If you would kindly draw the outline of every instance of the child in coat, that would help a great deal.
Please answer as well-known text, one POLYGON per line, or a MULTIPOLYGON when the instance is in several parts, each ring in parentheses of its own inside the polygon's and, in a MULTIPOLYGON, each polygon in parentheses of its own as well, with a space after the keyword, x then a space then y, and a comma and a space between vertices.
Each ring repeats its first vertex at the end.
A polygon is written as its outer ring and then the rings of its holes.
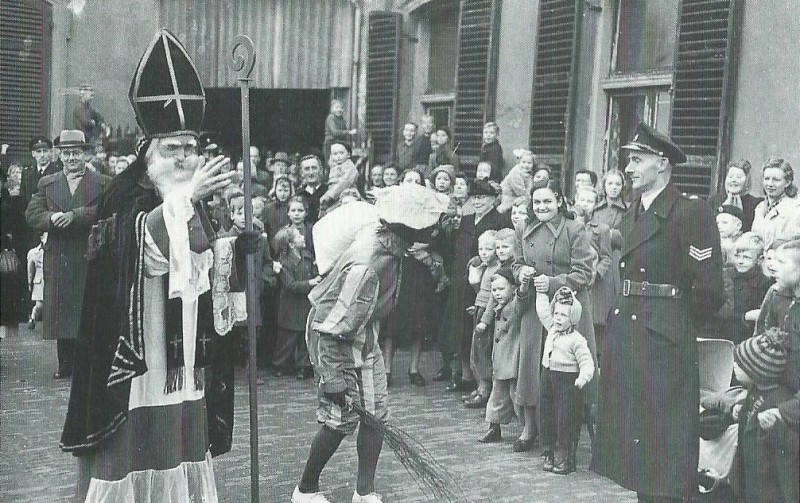
POLYGON ((293 195, 293 185, 287 175, 279 175, 275 178, 273 190, 273 199, 268 202, 264 211, 264 221, 265 231, 268 235, 274 256, 279 256, 275 247, 275 237, 278 231, 290 223, 288 210, 289 202, 293 195))
POLYGON ((719 337, 730 340, 735 344, 739 344, 754 333, 755 322, 758 317, 759 309, 772 281, 764 275, 760 266, 762 259, 764 243, 761 237, 752 232, 746 232, 736 240, 734 250, 733 265, 723 269, 726 298, 725 304, 721 307, 716 316, 719 337))
POLYGON ((314 262, 314 258, 305 246, 305 238, 295 227, 286 227, 277 233, 276 244, 280 254, 281 272, 281 285, 278 304, 277 319, 277 330, 273 354, 273 366, 276 374, 280 375, 295 370, 298 379, 302 380, 311 377, 312 371, 305 340, 306 322, 311 306, 307 295, 321 280, 314 262))
POLYGON ((342 192, 347 189, 355 187, 358 176, 358 172, 356 167, 350 159, 350 146, 342 142, 333 142, 330 147, 328 185, 326 192, 320 197, 320 218, 337 203, 342 192))
MULTIPOLYGON (((480 321, 492 297, 491 288, 492 275, 501 267, 496 254, 495 230, 487 230, 478 237, 478 256, 472 258, 468 264, 468 282, 476 292, 474 304, 466 309, 472 317, 474 326, 480 321)), ((470 356, 470 362, 478 382, 478 388, 474 396, 470 396, 464 400, 465 408, 483 408, 488 401, 492 383, 492 333, 484 331, 477 332, 473 335, 470 356)))
POLYGON ((717 208, 716 222, 720 237, 721 248, 725 265, 730 265, 734 262, 735 246, 735 242, 742 233, 742 228, 744 215, 742 210, 736 206, 730 205, 724 205, 717 208))
POLYGON ((558 474, 567 474, 575 470, 575 444, 576 432, 581 425, 582 411, 582 399, 580 391, 592 379, 595 369, 592 356, 585 337, 574 329, 580 321, 582 308, 573 291, 567 287, 561 287, 555 293, 551 303, 546 291, 537 291, 536 312, 547 332, 542 359, 542 371, 540 383, 540 408, 541 424, 545 448, 543 469, 558 474))
MULTIPOLYGON (((256 296, 260 299, 264 292, 274 288, 277 283, 277 276, 280 271, 280 264, 272 259, 267 234, 263 232, 263 222, 253 217, 253 229, 262 232, 261 254, 256 254, 254 261, 254 270, 251 274, 256 284, 256 296)), ((234 237, 245 231, 245 224, 244 195, 240 192, 232 192, 227 203, 231 217, 232 226, 228 231, 219 233, 217 237, 234 237)), ((248 358, 247 354, 248 350, 246 322, 236 322, 230 337, 223 338, 232 344, 239 343, 239 348, 235 350, 239 357, 238 363, 243 367, 248 358)), ((260 303, 256 303, 257 313, 248 313, 248 316, 254 316, 257 321, 257 332, 264 326, 260 303)), ((262 336, 259 346, 263 346, 264 341, 262 336)))
POLYGON ((503 150, 499 142, 499 138, 500 130, 498 125, 494 122, 488 122, 483 125, 482 142, 479 160, 487 162, 491 164, 493 173, 490 180, 500 182, 505 165, 503 150))
POLYGON ((499 212, 504 213, 511 208, 516 198, 520 196, 529 195, 533 186, 533 174, 536 163, 535 155, 530 150, 522 150, 518 164, 513 167, 501 182, 501 202, 498 208, 499 212))
POLYGON ((44 245, 47 240, 47 232, 42 232, 39 237, 40 241, 38 245, 30 250, 27 255, 27 271, 28 283, 31 294, 31 300, 33 304, 29 319, 29 327, 31 330, 35 329, 36 323, 43 306, 43 286, 44 282, 43 263, 44 245))
POLYGON ((800 456, 797 425, 792 426, 783 418, 779 409, 780 404, 792 400, 795 395, 782 380, 789 358, 787 348, 789 334, 773 326, 761 335, 755 336, 739 344, 734 351, 734 372, 737 379, 747 387, 748 393, 744 403, 735 405, 731 414, 739 421, 739 443, 737 455, 742 467, 740 480, 734 482, 744 501, 791 502, 800 499, 799 482, 800 456))
MULTIPOLYGON (((527 304, 529 281, 523 281, 515 292, 513 272, 510 267, 501 267, 491 277, 491 293, 494 300, 494 307, 491 319, 492 330, 483 329, 495 338, 492 354, 493 369, 491 394, 486 409, 485 421, 489 424, 489 429, 479 441, 485 443, 501 441, 501 425, 510 423, 516 415, 514 400, 519 359, 520 320, 522 312, 527 304)), ((519 439, 514 442, 513 451, 518 452, 530 450, 532 446, 524 445, 526 442, 532 444, 533 440, 523 440, 519 439)))
POLYGON ((295 196, 290 199, 287 210, 289 221, 286 227, 293 227, 300 231, 306 241, 306 248, 314 257, 315 255, 313 244, 312 225, 306 221, 307 209, 302 196, 295 196))

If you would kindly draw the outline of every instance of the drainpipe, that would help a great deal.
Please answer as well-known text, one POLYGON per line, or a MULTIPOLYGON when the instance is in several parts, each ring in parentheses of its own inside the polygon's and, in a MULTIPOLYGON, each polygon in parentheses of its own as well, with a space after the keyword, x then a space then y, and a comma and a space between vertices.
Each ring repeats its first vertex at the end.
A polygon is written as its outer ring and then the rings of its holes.
POLYGON ((572 65, 568 96, 565 139, 564 159, 561 171, 561 183, 571 197, 572 188, 570 182, 573 171, 574 158, 573 157, 576 122, 578 103, 577 97, 580 62, 580 52, 582 36, 583 1, 577 0, 574 18, 574 30, 572 44, 572 65))
MULTIPOLYGON (((350 128, 362 129, 358 119, 358 113, 360 97, 360 88, 359 90, 360 74, 361 36, 362 5, 361 2, 354 2, 353 6, 354 10, 352 59, 351 74, 351 87, 349 105, 349 120, 350 128)), ((359 147, 363 143, 363 139, 357 136, 359 147)))

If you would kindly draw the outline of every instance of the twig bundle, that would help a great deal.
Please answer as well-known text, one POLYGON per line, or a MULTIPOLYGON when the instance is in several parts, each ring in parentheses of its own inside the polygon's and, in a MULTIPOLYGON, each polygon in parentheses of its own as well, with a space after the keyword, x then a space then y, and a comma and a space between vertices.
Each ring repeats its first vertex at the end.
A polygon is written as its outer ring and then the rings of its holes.
POLYGON ((421 490, 431 501, 456 503, 468 501, 455 480, 449 473, 442 464, 437 461, 428 450, 406 432, 399 428, 390 424, 385 424, 368 411, 360 404, 353 402, 349 405, 360 416, 361 420, 369 426, 383 433, 384 442, 389 446, 405 469, 412 477, 421 490))

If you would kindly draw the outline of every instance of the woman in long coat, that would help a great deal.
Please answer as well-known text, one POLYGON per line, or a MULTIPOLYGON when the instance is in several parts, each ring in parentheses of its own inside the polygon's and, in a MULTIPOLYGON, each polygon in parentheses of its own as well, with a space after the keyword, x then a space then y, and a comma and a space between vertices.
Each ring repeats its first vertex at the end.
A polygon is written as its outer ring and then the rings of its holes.
MULTIPOLYGON (((517 230, 517 239, 523 255, 514 266, 516 278, 533 268, 534 285, 546 283, 550 297, 563 285, 575 291, 582 305, 591 306, 588 285, 592 283, 594 258, 588 234, 583 224, 566 215, 563 195, 557 182, 548 182, 537 182, 534 186, 529 214, 531 221, 524 229, 517 230)), ((515 405, 524 407, 524 429, 519 439, 528 440, 536 436, 535 410, 539 402, 539 376, 541 364, 542 338, 543 326, 536 313, 535 307, 531 303, 522 315, 520 337, 520 353, 515 405)), ((596 364, 596 350, 591 309, 584 309, 577 330, 586 338, 596 364)))

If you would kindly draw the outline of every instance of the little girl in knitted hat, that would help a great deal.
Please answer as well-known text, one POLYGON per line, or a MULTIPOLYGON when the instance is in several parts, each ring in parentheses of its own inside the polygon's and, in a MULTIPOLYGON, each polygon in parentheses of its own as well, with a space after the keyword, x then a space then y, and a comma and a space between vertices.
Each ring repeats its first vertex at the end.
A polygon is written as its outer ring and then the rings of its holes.
POLYGON ((566 475, 575 470, 575 440, 581 424, 582 399, 581 390, 592 379, 595 369, 591 353, 586 340, 575 328, 581 317, 582 307, 571 288, 561 287, 555 293, 551 303, 546 292, 537 292, 536 312, 547 332, 542 359, 542 372, 540 380, 540 420, 545 448, 543 470, 566 475))
POLYGON ((790 425, 778 414, 779 420, 774 420, 777 405, 791 399, 793 394, 783 382, 783 377, 788 361, 787 346, 789 335, 776 327, 772 327, 760 335, 749 338, 736 346, 734 353, 734 371, 736 378, 749 389, 744 404, 735 405, 732 412, 733 417, 739 421, 739 447, 737 453, 742 467, 740 479, 733 483, 743 501, 798 501, 800 450, 798 443, 798 431, 790 425))

